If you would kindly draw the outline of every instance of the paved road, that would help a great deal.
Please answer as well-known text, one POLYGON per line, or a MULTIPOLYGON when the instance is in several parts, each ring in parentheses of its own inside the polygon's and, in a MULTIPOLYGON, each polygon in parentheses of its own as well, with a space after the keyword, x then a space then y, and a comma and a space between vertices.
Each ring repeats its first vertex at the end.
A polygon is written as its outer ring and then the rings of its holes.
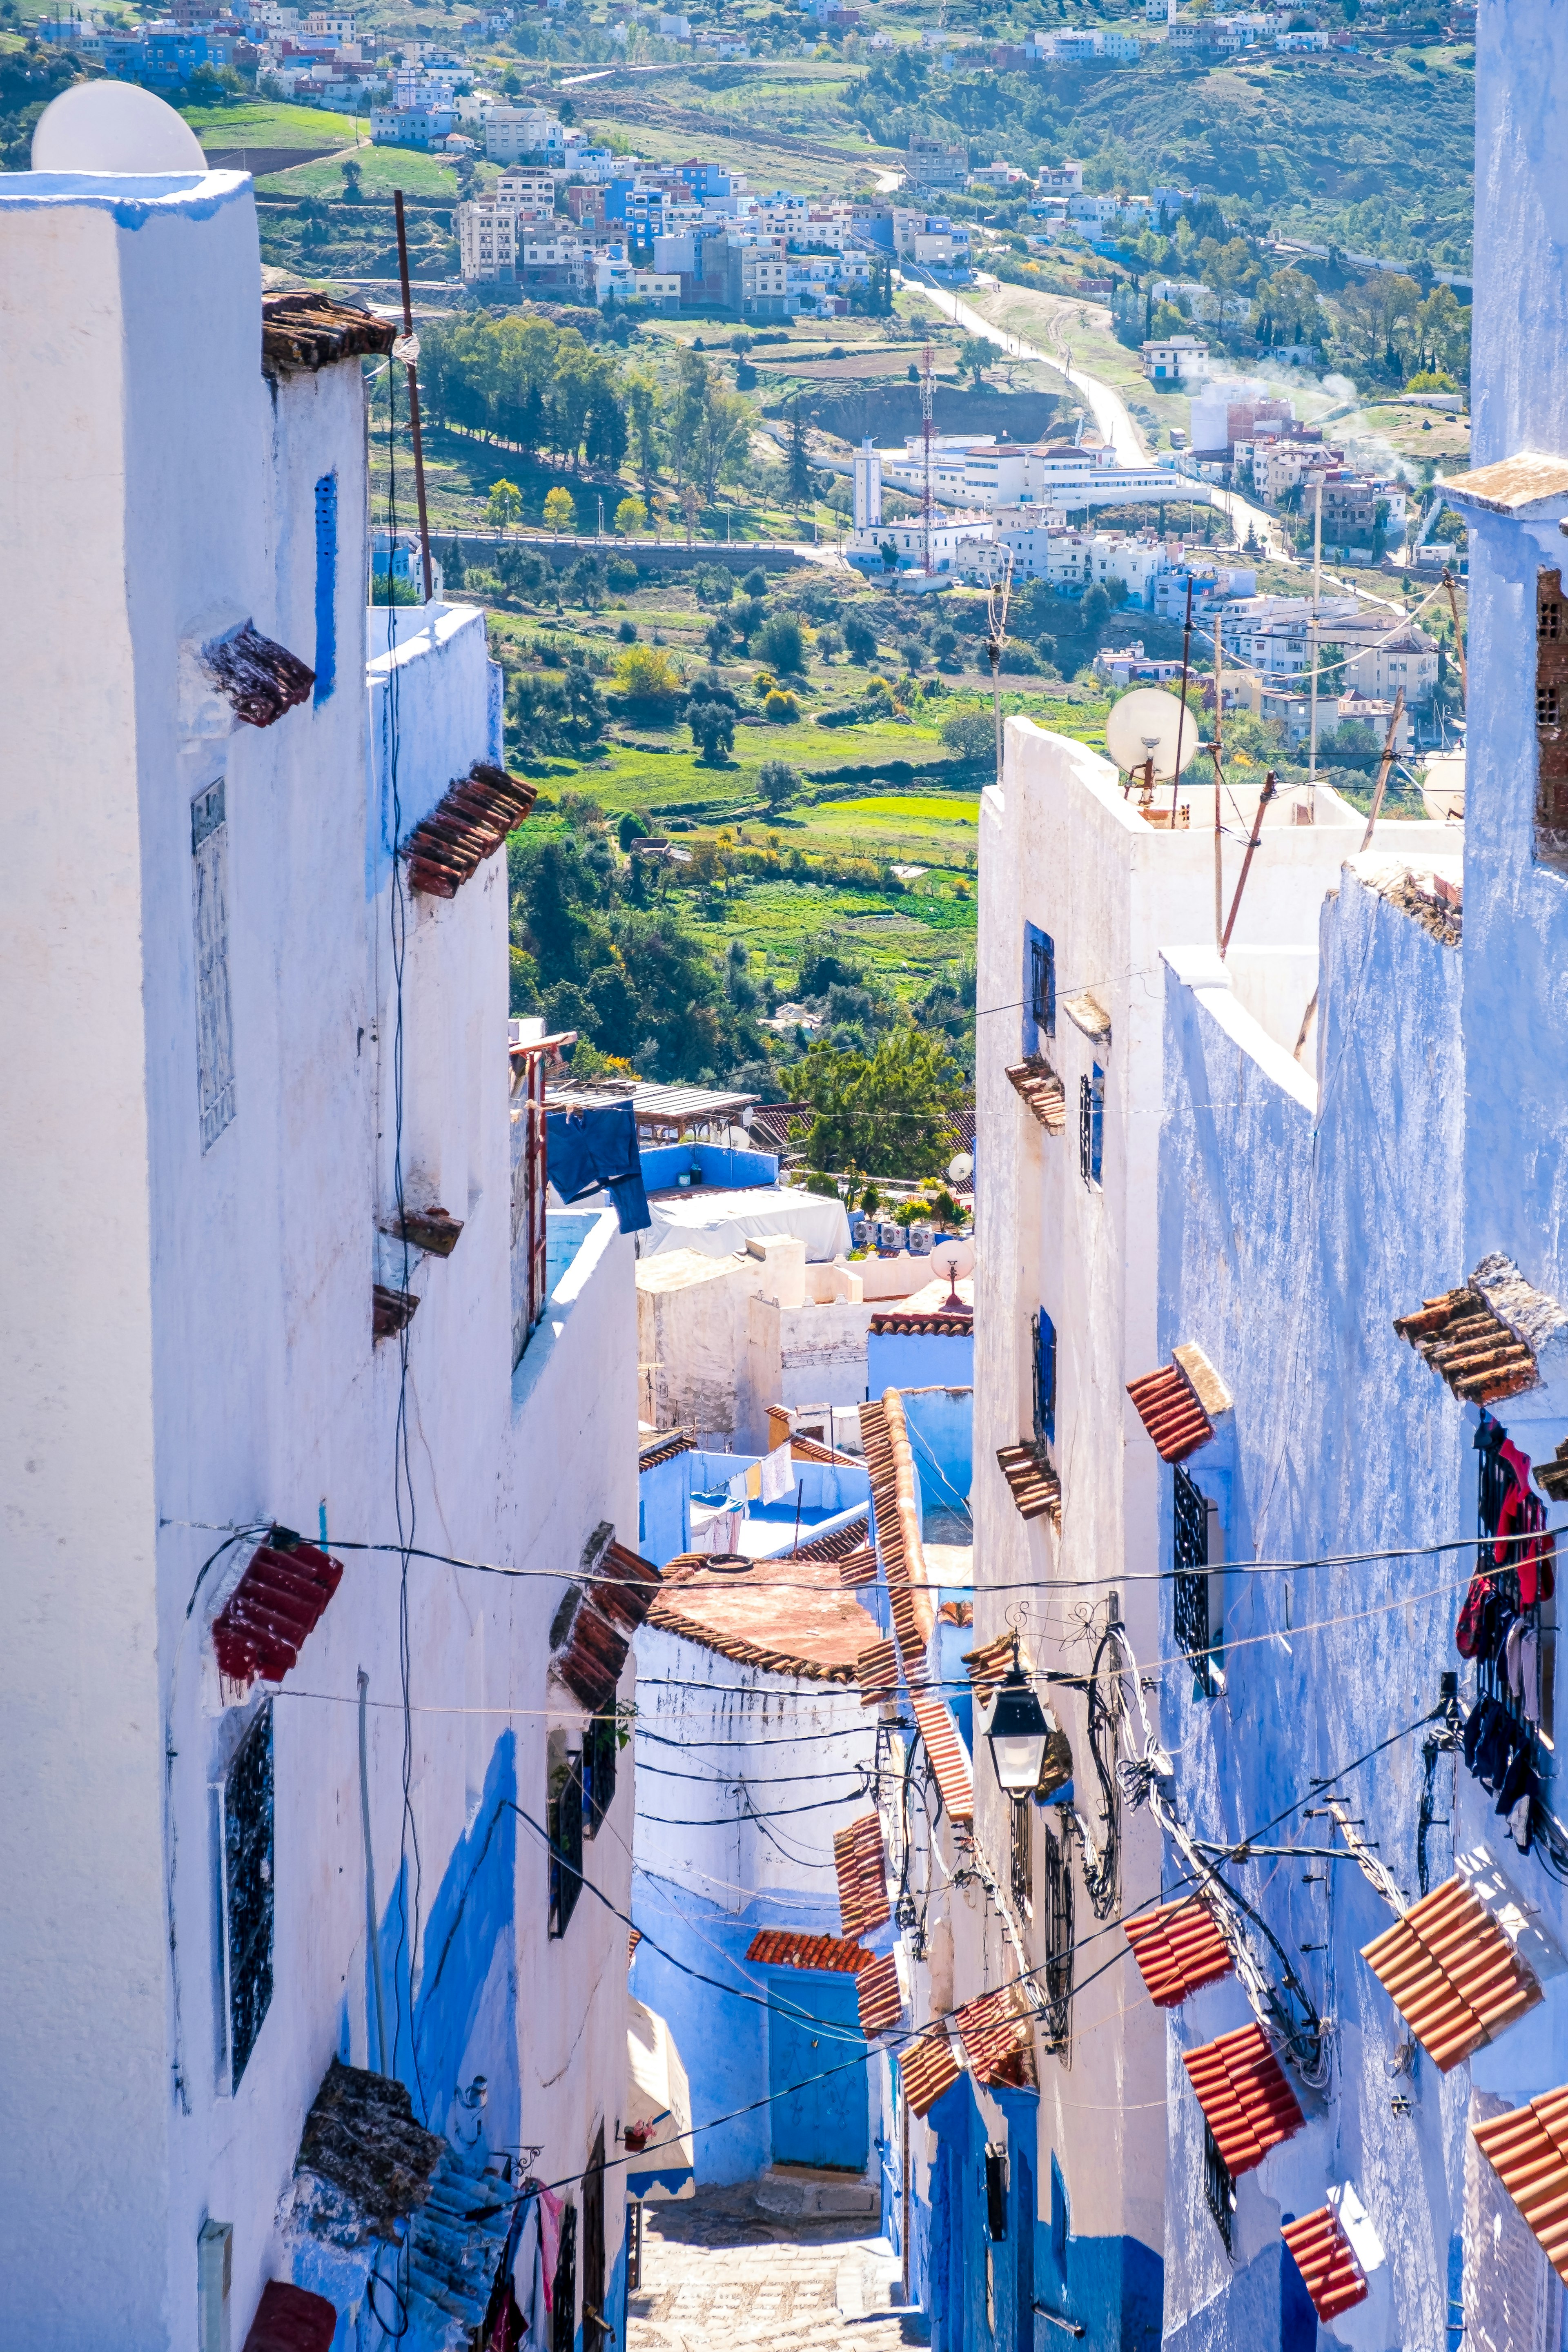
POLYGON ((865 2239, 855 2236, 873 2222, 773 2220, 757 2211, 747 2189, 701 2189, 691 2201, 646 2206, 642 2291, 630 2296, 627 2352, 904 2352, 904 2346, 929 2341, 921 2321, 891 2315, 847 2322, 839 2314, 836 2290, 840 2263, 865 2239))

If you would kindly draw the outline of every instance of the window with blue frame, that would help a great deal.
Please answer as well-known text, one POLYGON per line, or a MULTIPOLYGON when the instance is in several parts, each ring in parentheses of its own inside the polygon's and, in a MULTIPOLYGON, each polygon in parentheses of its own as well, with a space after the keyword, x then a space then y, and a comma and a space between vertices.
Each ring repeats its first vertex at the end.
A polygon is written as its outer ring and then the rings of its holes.
POLYGON ((1056 1372, 1056 1335, 1053 1322, 1047 1311, 1041 1307, 1037 1318, 1034 1359, 1034 1430, 1037 1443, 1055 1443, 1056 1372))
POLYGON ((1085 1184, 1098 1190, 1101 1183, 1104 1103, 1104 1071, 1097 1062, 1092 1066, 1092 1073, 1080 1078, 1079 1116, 1079 1146, 1080 1171, 1085 1184))
POLYGON ((1023 1010, 1023 1052, 1026 1057, 1039 1052, 1042 1040, 1055 1035, 1056 995, 1055 951, 1053 940, 1033 924, 1026 923, 1025 931, 1022 984, 1023 1010))
POLYGON ((313 701, 318 707, 331 698, 335 687, 335 604, 337 582, 338 487, 336 473, 330 473, 317 480, 314 492, 315 521, 315 677, 313 701))

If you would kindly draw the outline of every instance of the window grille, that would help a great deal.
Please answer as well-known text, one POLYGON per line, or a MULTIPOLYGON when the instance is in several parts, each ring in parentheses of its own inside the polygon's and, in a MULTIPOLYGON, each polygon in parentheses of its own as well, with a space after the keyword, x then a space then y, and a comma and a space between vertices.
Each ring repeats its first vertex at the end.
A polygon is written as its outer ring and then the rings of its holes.
POLYGON ((583 2187, 583 2352, 602 2352, 607 2339, 613 2341, 616 2332, 605 2318, 605 2144, 603 2121, 598 2126, 583 2187))
POLYGON ((595 1837, 614 1801, 619 1744, 615 1717, 611 1714, 594 1718, 584 1735, 582 1756, 584 1825, 588 1838, 595 1837))
POLYGON ((205 1153, 235 1117, 235 1077, 228 962, 226 804, 225 779, 221 777, 196 796, 192 804, 192 835, 198 1099, 201 1147, 205 1153))
POLYGON ((1534 848, 1537 857, 1561 869, 1568 869, 1568 726, 1563 723, 1568 714, 1568 626, 1561 571, 1540 570, 1537 578, 1537 649, 1535 684, 1535 720, 1537 730, 1537 776, 1534 848))
POLYGON ((1559 702, 1558 688, 1555 684, 1537 685, 1536 695, 1536 720, 1538 725, 1555 727, 1559 722, 1559 702))
POLYGON ((335 606, 337 582, 338 521, 338 481, 334 472, 319 478, 315 485, 315 583, 314 596, 315 649, 313 701, 318 707, 331 698, 335 687, 335 606))
POLYGON ((1013 1801, 1010 1831, 1010 1880, 1012 1898, 1015 1906, 1026 1919, 1032 1918, 1034 1907, 1033 1811, 1030 1800, 1026 1798, 1013 1801))
POLYGON ((271 1702, 267 1701, 247 1730, 217 1788, 219 1862, 221 1875, 222 2046, 229 2092, 237 2088, 268 2010, 273 1989, 274 1885, 274 1763, 271 1702))
POLYGON ((1073 1982, 1074 1902, 1070 1847, 1065 1835, 1060 1838, 1047 1827, 1043 1832, 1044 1859, 1043 1888, 1046 1958, 1044 1979, 1047 2003, 1044 2021, 1047 2044, 1066 2060, 1070 2045, 1070 2006, 1073 1982))
POLYGON ((1205 2120, 1204 2126, 1204 2190, 1205 2198, 1228 2253, 1233 2252, 1237 2200, 1236 2186, 1212 2130, 1205 2120))
POLYGON ((1098 1190, 1101 1181, 1104 1097, 1104 1074, 1100 1065, 1094 1064, 1091 1076, 1085 1075, 1080 1080, 1079 1112, 1079 1148, 1080 1173, 1086 1185, 1098 1190))
POLYGON ((551 2352, 574 2352, 576 2335, 576 2257, 577 2210, 574 2201, 567 2201, 563 2214, 557 2260, 553 2277, 551 2320, 551 2352))
POLYGON ((991 2145, 986 2147, 984 2158, 984 2179, 988 2238, 994 2243, 1005 2242, 1007 2235, 1007 2212, 1008 2185, 1006 2151, 1002 2146, 991 2145))
POLYGON ((549 1816, 550 1843, 550 1895, 549 1936, 555 1939, 564 1936, 581 1891, 584 1805, 582 1759, 574 1755, 553 1775, 549 1816))
POLYGON ((1056 1438, 1055 1419, 1057 1361, 1056 1333, 1051 1318, 1042 1307, 1037 1316, 1034 1365, 1034 1432, 1037 1443, 1054 1443, 1056 1438))
POLYGON ((1195 1697, 1213 1697, 1217 1690, 1209 1610, 1209 1575, 1208 1506, 1205 1498, 1179 1464, 1173 1469, 1174 1536, 1173 1622, 1176 1642, 1194 1670, 1195 1697))
POLYGON ((1040 1036, 1053 1037, 1056 1030, 1056 988, 1054 940, 1032 924, 1026 924, 1024 985, 1025 1010, 1024 1049, 1026 1055, 1037 1050, 1040 1036))

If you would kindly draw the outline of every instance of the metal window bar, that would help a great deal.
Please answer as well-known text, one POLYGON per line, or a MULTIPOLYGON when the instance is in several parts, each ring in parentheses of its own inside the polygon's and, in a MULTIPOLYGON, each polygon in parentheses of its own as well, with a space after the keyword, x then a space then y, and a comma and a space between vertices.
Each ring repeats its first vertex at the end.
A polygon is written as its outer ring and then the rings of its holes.
POLYGON ((1048 1314, 1042 1308, 1037 1314, 1034 1369, 1034 1432, 1037 1446, 1055 1440, 1056 1370, 1057 1346, 1055 1328, 1048 1314))
POLYGON ((1204 2126, 1204 2196, 1228 2254, 1234 2252, 1235 2224, 1237 2200, 1236 2184, 1206 2119, 1204 2126))
POLYGON ((1034 1908, 1033 1813, 1030 1800, 1026 1797, 1013 1801, 1010 1829, 1010 1886, 1014 1905, 1026 1918, 1032 1918, 1034 1908))
POLYGON ((1046 1996, 1044 2021, 1047 2043, 1066 2062, 1070 2052, 1070 2008, 1073 1986, 1074 1902, 1070 1845, 1065 1835, 1059 1838, 1047 1826, 1043 1832, 1044 1854, 1043 1888, 1046 1958, 1044 1981, 1046 1996))
POLYGON ((1209 1612, 1208 1513, 1206 1499, 1179 1465, 1173 1469, 1173 1627, 1176 1643, 1194 1670, 1195 1697, 1211 1698, 1217 1693, 1209 1612))
POLYGON ((1029 940, 1030 963, 1029 986, 1031 1017, 1047 1037, 1055 1035, 1055 988, 1054 943, 1048 936, 1032 932, 1029 940))
POLYGON ((1091 1184, 1092 1146, 1092 1091, 1089 1076, 1080 1076, 1079 1151, 1081 1180, 1087 1185, 1091 1184))
POLYGON ((564 1937, 581 1892, 584 1802, 581 1757, 574 1756, 561 1777, 552 1795, 549 1815, 550 1844, 550 1889, 549 1936, 552 1940, 564 1937))
POLYGON ((584 1734, 582 1761, 584 1804, 584 1830, 589 1840, 595 1836, 614 1800, 616 1783, 618 1740, 614 1715, 595 1717, 584 1734))

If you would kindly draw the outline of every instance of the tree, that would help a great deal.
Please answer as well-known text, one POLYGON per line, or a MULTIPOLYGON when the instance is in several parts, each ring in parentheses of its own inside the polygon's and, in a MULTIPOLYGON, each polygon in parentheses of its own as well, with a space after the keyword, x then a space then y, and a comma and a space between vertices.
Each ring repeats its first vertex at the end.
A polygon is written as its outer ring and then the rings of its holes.
POLYGON ((950 712, 942 721, 939 731, 943 743, 963 760, 977 760, 994 756, 994 721, 992 713, 981 709, 970 709, 950 712))
POLYGON ((563 488, 557 486, 549 491, 543 504, 543 520, 553 534, 558 536, 562 530, 575 531, 577 519, 574 502, 570 493, 563 488))
POLYGON ((616 682, 627 706, 651 717, 668 718, 673 711, 682 694, 682 680, 668 652, 665 648, 638 644, 619 654, 616 665, 616 682))
POLYGON ((734 694, 715 677, 698 677, 688 698, 687 718, 694 740, 700 747, 700 762, 712 766, 722 764, 731 751, 740 707, 734 694))
POLYGON ((653 378, 644 371, 628 374, 626 385, 635 462, 645 499, 650 499, 658 470, 658 391, 653 378))
POLYGON ((969 336, 961 343, 958 355, 960 370, 970 374, 975 387, 981 384, 985 370, 996 357, 996 346, 984 337, 969 336))
POLYGON ((495 482, 489 494, 486 510, 486 521, 493 528, 505 531, 520 520, 522 512, 521 493, 514 483, 503 478, 495 482))
POLYGON ((877 633, 864 616, 852 611, 843 622, 843 636, 851 659, 863 666, 875 659, 878 647, 877 633))
POLYGON ((940 1173, 951 1148, 946 1132, 947 1102, 958 1081, 943 1041, 903 1025, 882 1039, 870 1057, 817 1042, 787 1076, 798 1097, 809 1103, 815 1115, 806 1147, 813 1166, 897 1179, 940 1173))
POLYGON ((465 585, 467 574, 466 560, 461 540, 455 532, 448 541, 443 558, 444 584, 447 588, 459 590, 465 585))
POLYGON ((797 722, 800 717, 800 705, 795 694, 775 687, 767 692, 763 702, 763 715, 766 724, 789 725, 797 722))
POLYGON ((686 530, 687 543, 689 548, 692 542, 695 528, 701 510, 701 500, 694 484, 689 482, 681 488, 680 504, 686 530))
POLYGON ((342 164, 342 201, 349 203, 359 203, 363 197, 363 167, 355 159, 347 159, 342 164))
POLYGON ((646 530, 648 519, 647 507, 640 499, 629 495, 620 500, 615 510, 615 528, 624 537, 631 537, 646 530))
POLYGON ((764 621, 755 635, 752 647, 753 656, 776 673, 801 674, 805 667, 805 637, 799 620, 793 614, 775 612, 764 621))
POLYGON ((786 494, 797 511, 810 499, 812 488, 807 433, 797 395, 793 404, 790 434, 786 457, 786 494))
POLYGON ((783 761, 771 760, 763 763, 759 775, 760 790, 771 814, 776 814, 795 794, 799 787, 799 778, 795 771, 783 761))

